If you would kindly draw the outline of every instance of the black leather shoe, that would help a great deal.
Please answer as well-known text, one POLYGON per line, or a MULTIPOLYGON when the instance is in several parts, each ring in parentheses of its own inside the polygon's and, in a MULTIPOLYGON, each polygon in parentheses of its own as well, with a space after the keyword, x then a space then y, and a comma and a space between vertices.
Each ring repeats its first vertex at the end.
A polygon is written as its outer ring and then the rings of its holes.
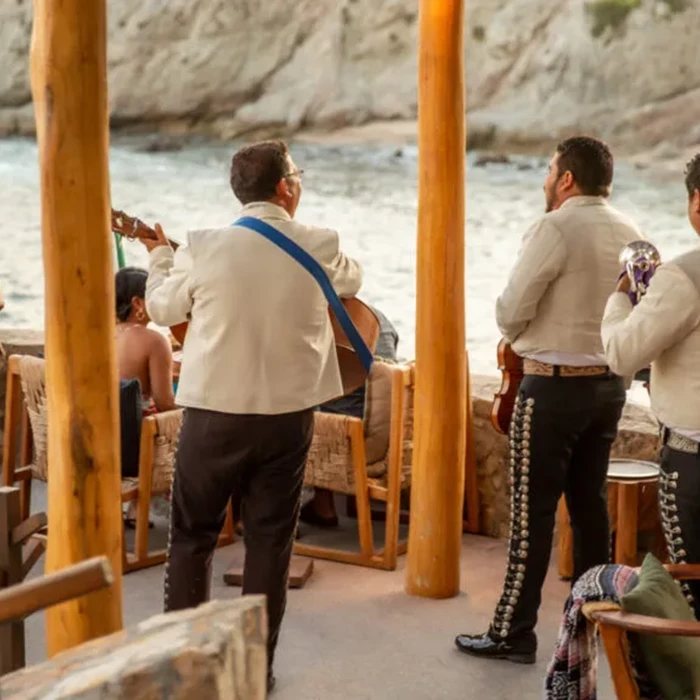
POLYGON ((276 684, 276 679, 272 671, 272 669, 268 669, 267 678, 267 691, 268 693, 272 692, 276 684))
POLYGON ((536 650, 528 648, 524 645, 513 644, 507 641, 495 641, 487 633, 480 635, 458 635, 455 640, 457 648, 464 653, 484 658, 502 659, 523 664, 533 664, 536 660, 536 650))
POLYGON ((337 528, 339 524, 337 515, 330 518, 321 517, 315 510, 313 500, 301 508, 299 519, 305 523, 316 527, 325 528, 337 528))

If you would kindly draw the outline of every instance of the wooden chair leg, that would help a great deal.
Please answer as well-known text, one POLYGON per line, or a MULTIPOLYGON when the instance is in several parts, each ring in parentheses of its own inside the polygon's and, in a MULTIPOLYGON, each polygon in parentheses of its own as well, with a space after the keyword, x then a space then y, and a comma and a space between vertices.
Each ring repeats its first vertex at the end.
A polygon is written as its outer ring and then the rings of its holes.
POLYGON ((134 552, 136 563, 145 560, 148 556, 149 518, 152 493, 153 463, 153 445, 157 428, 154 420, 144 420, 142 424, 139 465, 139 482, 136 506, 137 511, 134 552))
POLYGON ((398 553, 401 484, 401 472, 403 460, 404 400, 404 377, 402 373, 395 373, 392 377, 390 438, 387 483, 386 519, 385 532, 384 563, 387 569, 392 570, 396 568, 398 553))
POLYGON ((4 426, 3 465, 3 486, 13 486, 15 480, 14 475, 20 424, 20 396, 21 392, 20 379, 17 371, 15 358, 10 358, 7 368, 5 411, 4 426))
POLYGON ((226 518, 221 532, 218 539, 217 547, 225 546, 234 542, 235 536, 235 526, 232 500, 229 500, 226 512, 226 518))
POLYGON ((631 566, 636 566, 637 560, 637 534, 639 485, 635 483, 618 483, 618 524, 615 547, 615 563, 631 566))
POLYGON ((32 479, 27 479, 20 482, 19 486, 20 490, 20 504, 22 521, 28 518, 31 512, 31 503, 32 479))
POLYGON ((617 700, 639 700, 640 696, 629 658, 629 650, 626 633, 623 629, 607 625, 599 624, 599 628, 601 637, 610 669, 617 700))
POLYGON ((570 522, 570 518, 564 495, 560 499, 557 510, 558 540, 558 554, 557 558, 558 572, 560 577, 565 580, 571 580, 573 576, 573 534, 570 522))
POLYGON ((366 458, 364 444, 363 423, 358 419, 349 422, 348 426, 354 470, 360 547, 363 555, 369 559, 373 556, 374 549, 371 514, 366 469, 366 458))
MULTIPOLYGON (((21 466, 30 465, 33 457, 33 438, 29 416, 26 406, 22 406, 21 434, 20 453, 20 462, 21 466)), ((31 512, 31 485, 32 479, 28 478, 20 481, 20 493, 21 511, 22 519, 28 518, 31 512)))

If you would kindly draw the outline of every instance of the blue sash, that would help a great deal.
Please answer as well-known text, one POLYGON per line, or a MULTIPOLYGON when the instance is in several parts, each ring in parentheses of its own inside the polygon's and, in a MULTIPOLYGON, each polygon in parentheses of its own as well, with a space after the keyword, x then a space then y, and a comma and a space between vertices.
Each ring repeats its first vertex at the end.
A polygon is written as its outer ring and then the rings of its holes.
POLYGON ((311 255, 280 231, 274 227, 259 219, 252 217, 243 217, 234 222, 233 226, 241 226, 252 230, 262 235, 289 255, 307 270, 319 284, 327 300, 329 305, 358 356, 366 372, 369 373, 373 360, 373 355, 360 335, 333 287, 326 273, 322 267, 311 255))

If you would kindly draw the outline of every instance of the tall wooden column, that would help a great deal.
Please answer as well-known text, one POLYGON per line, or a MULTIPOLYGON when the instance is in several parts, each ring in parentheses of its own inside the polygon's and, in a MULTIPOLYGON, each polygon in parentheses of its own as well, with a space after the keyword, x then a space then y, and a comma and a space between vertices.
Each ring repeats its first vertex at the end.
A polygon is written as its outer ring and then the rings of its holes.
POLYGON ((49 473, 48 488, 49 531, 46 570, 50 573, 95 556, 107 555, 116 578, 110 588, 55 607, 46 612, 48 655, 122 628, 121 589, 121 525, 118 387, 114 338, 114 293, 108 164, 109 139, 106 70, 106 0, 35 0, 31 58, 32 84, 40 159, 43 250, 45 279, 49 473))
POLYGON ((461 545, 465 452, 466 404, 464 283, 464 236, 465 111, 463 34, 464 28, 464 0, 422 0, 420 8, 419 87, 419 197, 418 222, 415 435, 406 588, 407 593, 434 598, 451 597, 459 592, 459 562, 461 545))

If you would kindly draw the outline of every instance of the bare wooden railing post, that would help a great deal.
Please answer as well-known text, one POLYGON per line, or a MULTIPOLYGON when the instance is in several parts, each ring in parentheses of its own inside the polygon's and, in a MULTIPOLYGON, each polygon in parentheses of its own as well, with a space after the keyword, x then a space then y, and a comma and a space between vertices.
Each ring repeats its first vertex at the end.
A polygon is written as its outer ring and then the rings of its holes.
MULTIPOLYGON (((20 492, 18 488, 0 487, 0 588, 5 588, 19 584, 23 579, 22 546, 13 544, 13 532, 21 523, 20 508, 20 492)), ((0 675, 22 668, 25 664, 25 644, 24 625, 22 621, 14 621, 0 625, 0 675)))
POLYGON ((452 597, 459 592, 459 563, 461 543, 465 461, 466 401, 465 319, 464 308, 464 210, 465 112, 463 50, 464 0, 422 0, 420 6, 419 84, 419 192, 417 270, 415 432, 406 587, 407 593, 434 598, 452 597))
POLYGON ((109 129, 106 72, 106 0, 35 0, 31 60, 32 85, 41 168, 42 227, 45 281, 48 424, 48 493, 49 531, 46 566, 49 573, 102 554, 109 559, 114 576, 113 586, 47 610, 47 646, 49 655, 122 628, 121 587, 121 550, 122 528, 120 504, 118 385, 114 339, 114 294, 108 163, 109 129))

